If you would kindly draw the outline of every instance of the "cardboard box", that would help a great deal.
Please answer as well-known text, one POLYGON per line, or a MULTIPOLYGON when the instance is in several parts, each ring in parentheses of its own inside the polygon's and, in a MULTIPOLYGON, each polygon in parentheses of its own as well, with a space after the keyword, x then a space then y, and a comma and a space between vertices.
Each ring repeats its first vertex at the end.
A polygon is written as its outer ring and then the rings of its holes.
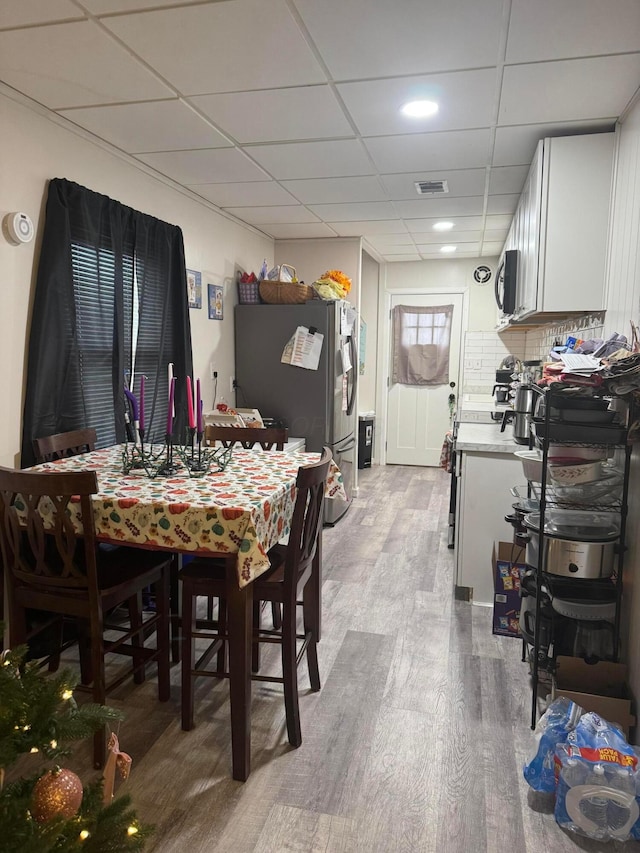
POLYGON ((514 558, 522 557, 522 549, 509 542, 494 542, 492 559, 494 584, 493 634, 520 638, 519 625, 520 603, 520 583, 527 566, 521 562, 512 562, 514 558))
POLYGON ((552 684, 552 699, 561 696, 567 697, 579 705, 586 711, 593 711, 609 722, 616 723, 621 726, 627 738, 631 727, 635 726, 636 720, 631 713, 631 700, 627 685, 627 668, 625 664, 601 661, 591 665, 581 658, 558 656, 556 660, 556 670, 552 684))

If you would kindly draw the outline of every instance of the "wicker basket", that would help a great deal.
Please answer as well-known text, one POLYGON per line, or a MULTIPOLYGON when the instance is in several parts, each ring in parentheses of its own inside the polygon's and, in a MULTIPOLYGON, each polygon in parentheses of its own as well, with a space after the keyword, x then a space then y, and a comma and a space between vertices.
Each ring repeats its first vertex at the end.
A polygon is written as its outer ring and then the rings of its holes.
POLYGON ((307 285, 298 283, 264 280, 260 282, 260 295, 263 301, 269 304, 301 304, 313 299, 316 295, 314 289, 307 285))

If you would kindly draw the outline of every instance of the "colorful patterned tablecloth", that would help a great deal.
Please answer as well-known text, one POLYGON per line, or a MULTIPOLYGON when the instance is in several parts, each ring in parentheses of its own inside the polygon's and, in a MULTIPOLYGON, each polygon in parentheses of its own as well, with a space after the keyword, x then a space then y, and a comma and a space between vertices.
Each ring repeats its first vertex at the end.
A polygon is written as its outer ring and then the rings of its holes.
MULTIPOLYGON (((289 534, 296 493, 295 481, 299 466, 318 461, 319 453, 291 453, 234 449, 225 471, 212 471, 203 477, 175 476, 151 479, 140 471, 123 474, 123 446, 117 446, 37 466, 35 470, 96 470, 99 491, 92 499, 99 539, 184 552, 227 554, 236 553, 239 585, 243 587, 269 568, 267 550, 289 534)), ((327 497, 346 498, 340 471, 332 461, 326 492, 327 497)), ((75 530, 81 534, 80 504, 78 500, 70 505, 75 530)))

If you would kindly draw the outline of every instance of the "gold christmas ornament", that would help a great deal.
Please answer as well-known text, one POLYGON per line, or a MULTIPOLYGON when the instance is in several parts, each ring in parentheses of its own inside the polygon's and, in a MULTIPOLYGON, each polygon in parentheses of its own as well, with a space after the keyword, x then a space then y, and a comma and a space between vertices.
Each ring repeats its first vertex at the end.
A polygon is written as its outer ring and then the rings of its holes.
POLYGON ((44 823, 58 816, 69 818, 77 814, 81 804, 83 795, 83 787, 80 778, 70 770, 57 767, 43 775, 36 784, 33 791, 31 805, 31 811, 34 819, 40 823, 44 823))

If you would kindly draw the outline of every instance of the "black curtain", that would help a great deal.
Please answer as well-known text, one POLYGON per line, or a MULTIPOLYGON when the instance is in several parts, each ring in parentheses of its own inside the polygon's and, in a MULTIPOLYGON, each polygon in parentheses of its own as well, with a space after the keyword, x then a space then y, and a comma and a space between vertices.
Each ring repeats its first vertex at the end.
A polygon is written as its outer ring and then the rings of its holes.
POLYGON ((23 422, 22 467, 34 464, 32 439, 87 426, 97 429, 99 448, 126 440, 124 385, 132 370, 133 344, 136 340, 134 392, 139 395, 139 375, 145 373, 145 423, 148 439, 162 442, 166 429, 168 385, 167 378, 168 363, 173 362, 176 379, 176 395, 174 435, 181 439, 186 429, 185 377, 192 374, 192 354, 182 230, 65 179, 55 178, 49 184, 43 240, 40 255, 28 351, 27 387, 23 422))

